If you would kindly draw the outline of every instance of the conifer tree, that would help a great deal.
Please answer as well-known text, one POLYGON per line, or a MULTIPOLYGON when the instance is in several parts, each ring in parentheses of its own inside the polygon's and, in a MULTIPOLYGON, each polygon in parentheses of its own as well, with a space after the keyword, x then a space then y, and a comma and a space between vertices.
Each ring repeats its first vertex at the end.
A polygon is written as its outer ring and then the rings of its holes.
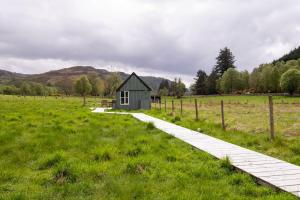
POLYGON ((207 76, 205 72, 206 71, 200 70, 197 73, 197 77, 195 79, 195 83, 193 87, 193 92, 195 95, 199 95, 203 94, 202 95, 207 93, 206 86, 207 76))
POLYGON ((231 68, 235 68, 234 64, 235 60, 235 59, 232 53, 229 48, 225 47, 225 48, 220 50, 219 54, 220 55, 216 58, 217 62, 215 66, 214 71, 217 76, 217 78, 220 78, 224 73, 227 69, 231 68))

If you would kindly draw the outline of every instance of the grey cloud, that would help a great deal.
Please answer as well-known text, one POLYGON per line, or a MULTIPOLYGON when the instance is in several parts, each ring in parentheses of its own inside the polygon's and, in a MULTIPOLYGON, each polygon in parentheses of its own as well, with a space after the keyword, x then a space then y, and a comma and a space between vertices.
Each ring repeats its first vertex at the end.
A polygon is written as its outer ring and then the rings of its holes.
MULTIPOLYGON (((278 0, 268 0, 264 1, 256 0, 245 1, 239 0, 219 1, 196 0, 180 1, 126 1, 122 0, 106 1, 36 1, 32 0, 22 1, 15 0, 7 1, 0 1, 0 53, 1 61, 16 59, 32 60, 32 64, 37 60, 59 60, 65 63, 71 60, 77 63, 94 63, 98 61, 102 64, 117 63, 147 71, 149 70, 173 74, 181 74, 187 76, 194 76, 195 72, 200 68, 210 71, 220 48, 227 46, 232 49, 237 61, 237 66, 241 69, 251 69, 264 62, 269 62, 299 44, 300 22, 300 2, 295 0, 282 1, 278 0)), ((53 62, 44 63, 43 72, 53 68, 53 62)))

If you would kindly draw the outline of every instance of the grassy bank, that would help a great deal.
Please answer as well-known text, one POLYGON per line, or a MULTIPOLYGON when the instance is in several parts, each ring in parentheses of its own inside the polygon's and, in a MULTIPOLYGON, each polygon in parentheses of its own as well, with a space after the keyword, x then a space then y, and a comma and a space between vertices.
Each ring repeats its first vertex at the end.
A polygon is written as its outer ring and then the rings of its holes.
MULTIPOLYGON (((81 106, 81 99, 75 98, 56 99, 52 98, 24 98, 0 96, 0 199, 254 199, 295 199, 291 195, 281 192, 277 192, 268 187, 257 185, 248 175, 234 171, 223 161, 216 160, 206 153, 194 149, 190 146, 156 129, 150 125, 142 123, 129 116, 97 114, 91 113, 89 109, 81 106)), ((89 104, 94 105, 94 99, 89 99, 89 104)))

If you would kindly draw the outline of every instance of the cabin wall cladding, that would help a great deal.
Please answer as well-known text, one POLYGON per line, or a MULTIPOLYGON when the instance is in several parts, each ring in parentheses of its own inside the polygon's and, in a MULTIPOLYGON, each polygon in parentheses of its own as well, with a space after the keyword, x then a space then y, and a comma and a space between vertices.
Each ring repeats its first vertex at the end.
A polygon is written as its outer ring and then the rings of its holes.
POLYGON ((119 109, 127 109, 131 110, 138 109, 151 109, 151 94, 150 94, 152 90, 145 82, 134 73, 132 73, 121 85, 117 90, 116 93, 116 103, 114 107, 114 108, 119 109), (129 101, 128 105, 122 105, 121 102, 121 92, 123 91, 128 91, 129 93, 129 101))
POLYGON ((119 89, 124 91, 129 90, 136 90, 147 91, 148 89, 145 85, 141 83, 139 79, 135 76, 131 76, 129 80, 119 89))

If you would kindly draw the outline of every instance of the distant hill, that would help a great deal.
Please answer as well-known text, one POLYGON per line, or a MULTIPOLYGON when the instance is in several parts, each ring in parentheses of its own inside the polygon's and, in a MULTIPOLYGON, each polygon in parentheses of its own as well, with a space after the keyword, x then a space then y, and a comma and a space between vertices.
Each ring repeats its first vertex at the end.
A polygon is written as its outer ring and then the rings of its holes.
POLYGON ((275 63, 279 61, 283 61, 285 62, 291 60, 296 60, 300 58, 300 45, 299 47, 292 50, 287 54, 286 54, 280 58, 272 62, 275 63))
MULTIPOLYGON (((12 84, 16 85, 20 84, 20 82, 24 81, 28 81, 40 83, 46 85, 52 85, 54 86, 61 81, 66 80, 77 80, 80 76, 85 75, 89 76, 90 75, 95 75, 100 77, 101 79, 106 80, 108 76, 112 73, 104 69, 97 69, 91 66, 75 66, 73 67, 60 69, 58 70, 53 70, 45 73, 37 74, 23 74, 11 72, 4 70, 0 70, 0 84, 12 84)), ((160 77, 147 76, 140 76, 153 90, 157 90, 161 81, 165 79, 160 77)), ((130 75, 123 72, 118 72, 123 80, 124 80, 130 75)))

